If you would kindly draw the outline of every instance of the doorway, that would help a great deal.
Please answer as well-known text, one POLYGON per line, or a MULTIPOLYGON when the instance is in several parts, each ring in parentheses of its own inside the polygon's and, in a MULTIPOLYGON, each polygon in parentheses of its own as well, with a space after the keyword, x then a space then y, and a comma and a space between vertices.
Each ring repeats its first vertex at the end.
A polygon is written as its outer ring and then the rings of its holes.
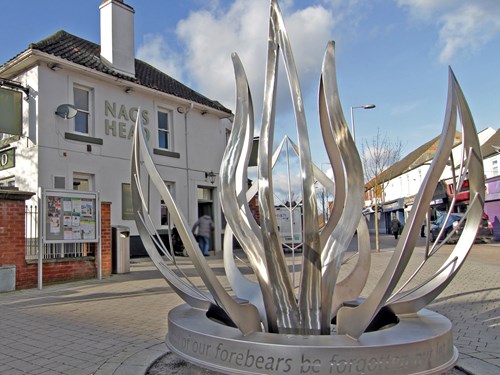
MULTIPOLYGON (((204 215, 207 215, 211 217, 215 228, 215 223, 213 205, 213 201, 214 189, 207 187, 197 187, 198 192, 197 196, 198 200, 198 207, 197 205, 198 213, 198 218, 204 215)), ((210 245, 209 252, 215 249, 215 229, 211 232, 210 241, 210 245)))

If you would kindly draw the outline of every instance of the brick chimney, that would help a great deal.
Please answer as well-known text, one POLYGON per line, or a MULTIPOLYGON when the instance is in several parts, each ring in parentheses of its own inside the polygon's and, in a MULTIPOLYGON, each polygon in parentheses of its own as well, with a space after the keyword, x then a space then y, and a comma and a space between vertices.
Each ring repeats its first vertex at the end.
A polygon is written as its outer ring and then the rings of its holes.
POLYGON ((103 0, 99 6, 100 12, 101 53, 101 59, 114 70, 121 73, 135 78, 134 30, 134 9, 120 0, 103 0))

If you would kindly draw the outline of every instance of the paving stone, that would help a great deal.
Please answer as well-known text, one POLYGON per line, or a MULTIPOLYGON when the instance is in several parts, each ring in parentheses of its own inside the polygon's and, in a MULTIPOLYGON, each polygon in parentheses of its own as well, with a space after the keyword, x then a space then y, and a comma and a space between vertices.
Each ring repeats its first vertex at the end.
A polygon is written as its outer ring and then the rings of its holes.
MULTIPOLYGON (((46 287, 41 291, 34 289, 0 294, 0 374, 87 375, 108 375, 125 374, 142 375, 150 364, 167 352, 164 341, 167 330, 167 312, 182 302, 178 296, 174 295, 152 263, 146 260, 138 260, 131 265, 132 272, 111 277, 103 280, 91 280, 46 287), (9 364, 16 361, 22 361, 37 368, 21 372, 9 364)), ((489 256, 488 261, 479 261, 471 255, 451 284, 429 307, 452 320, 455 345, 460 351, 459 362, 474 370, 473 375, 488 375, 477 371, 495 369, 495 375, 500 374, 500 349, 498 328, 500 291, 498 287, 498 277, 500 269, 500 247, 479 245, 478 249, 489 256)), ((392 254, 392 250, 388 248, 379 253, 373 253, 373 266, 365 296, 383 271, 392 254)), ((423 278, 428 277, 447 256, 437 254, 436 260, 425 271, 423 278)), ((223 267, 220 257, 210 257, 209 262, 219 268, 223 267)), ((192 267, 183 258, 179 262, 186 272, 192 271, 192 267)), ((193 278, 193 282, 200 286, 200 278, 193 278)), ((422 258, 423 251, 415 253, 422 258)), ((419 264, 412 259, 411 265, 419 264)))

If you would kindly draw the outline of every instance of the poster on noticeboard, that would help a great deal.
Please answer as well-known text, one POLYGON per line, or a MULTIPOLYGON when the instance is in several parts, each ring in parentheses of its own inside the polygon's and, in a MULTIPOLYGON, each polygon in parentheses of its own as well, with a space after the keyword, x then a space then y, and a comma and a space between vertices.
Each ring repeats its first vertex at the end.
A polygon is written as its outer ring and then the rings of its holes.
POLYGON ((98 242, 99 216, 99 198, 98 193, 66 190, 45 190, 42 195, 42 208, 43 206, 42 219, 43 237, 45 243, 59 243, 98 242))

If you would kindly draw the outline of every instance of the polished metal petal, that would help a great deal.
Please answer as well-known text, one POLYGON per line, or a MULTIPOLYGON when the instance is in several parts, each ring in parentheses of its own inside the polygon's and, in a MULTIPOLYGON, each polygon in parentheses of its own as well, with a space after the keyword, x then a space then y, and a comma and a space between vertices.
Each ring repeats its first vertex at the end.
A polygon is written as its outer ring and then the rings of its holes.
MULTIPOLYGON (((230 296, 207 264, 203 255, 199 249, 195 239, 189 228, 189 226, 181 211, 176 206, 170 194, 154 164, 148 150, 144 135, 144 131, 141 116, 137 116, 136 129, 134 136, 135 145, 134 149, 138 156, 142 155, 145 168, 152 183, 157 189, 165 203, 174 223, 177 228, 182 241, 189 256, 199 275, 210 292, 217 305, 223 309, 241 331, 244 334, 249 334, 255 332, 261 331, 261 325, 258 311, 255 306, 247 303, 240 303, 236 301, 230 296)), ((138 160, 132 163, 132 177, 138 176, 139 166, 138 160)), ((136 217, 136 223, 141 226, 140 219, 136 217)), ((145 233, 141 233, 141 237, 144 241, 145 233)), ((132 197, 137 201, 137 195, 132 197)))
POLYGON ((146 206, 140 183, 139 159, 140 151, 136 137, 134 137, 132 148, 131 167, 131 187, 134 216, 138 231, 148 254, 167 282, 177 294, 193 307, 208 309, 211 303, 215 303, 211 295, 202 292, 194 288, 185 281, 179 277, 167 266, 162 258, 159 254, 153 239, 148 230, 144 220, 144 208, 146 206))
MULTIPOLYGON (((480 146, 477 133, 471 113, 462 91, 451 69, 449 74, 453 92, 457 95, 457 105, 461 120, 463 139, 462 145, 463 149, 460 172, 459 181, 464 181, 466 175, 469 182, 470 200, 469 207, 461 220, 465 220, 465 225, 460 237, 452 252, 442 266, 425 282, 408 291, 397 294, 389 301, 388 306, 395 312, 399 314, 412 313, 424 308, 432 301, 448 286, 463 264, 473 245, 484 208, 485 188, 484 172, 480 146)), ((460 191, 459 187, 456 192, 460 191)))
POLYGON ((358 252, 357 261, 350 273, 341 280, 336 283, 332 303, 330 315, 330 319, 336 316, 338 309, 347 301, 356 300, 360 295, 367 282, 370 270, 371 262, 371 251, 370 240, 367 222, 364 216, 361 216, 357 229, 357 240, 358 252))
POLYGON ((341 107, 338 91, 335 68, 335 46, 333 42, 328 42, 323 63, 323 70, 320 82, 319 99, 320 123, 323 136, 332 167, 340 171, 337 175, 345 175, 340 181, 347 185, 344 191, 337 189, 343 193, 338 199, 345 198, 344 202, 336 202, 336 204, 343 207, 340 219, 326 241, 322 256, 322 277, 321 292, 322 302, 321 309, 322 331, 326 335, 330 330, 330 323, 332 315, 333 296, 342 260, 357 227, 360 222, 363 197, 363 170, 360 158, 353 140, 349 132, 341 107))
POLYGON ((373 291, 363 303, 354 308, 345 306, 339 309, 337 316, 338 332, 356 338, 360 337, 374 317, 387 302, 406 268, 415 246, 420 232, 420 227, 426 215, 436 186, 447 163, 450 154, 452 150, 455 133, 457 116, 457 94, 452 78, 449 83, 447 106, 443 129, 437 151, 426 176, 416 197, 415 202, 404 227, 401 237, 386 269, 373 291))
MULTIPOLYGON (((233 63, 235 72, 237 92, 237 101, 233 126, 222 161, 220 171, 220 202, 228 223, 247 256, 260 285, 261 295, 257 302, 263 301, 265 309, 260 309, 260 314, 268 324, 267 330, 271 332, 277 332, 277 322, 275 306, 277 302, 273 296, 268 270, 266 266, 261 233, 249 207, 244 188, 248 181, 246 171, 251 150, 253 137, 254 121, 252 99, 244 70, 240 60, 237 55, 233 54, 233 63)), ((253 302, 257 296, 254 290, 242 291, 241 285, 233 285, 240 293, 239 297, 252 296, 253 302)))
POLYGON ((316 333, 320 331, 321 283, 321 248, 319 232, 319 225, 317 219, 317 199, 314 184, 311 153, 303 102, 298 76, 289 40, 280 10, 276 1, 271 1, 271 19, 274 25, 279 47, 281 48, 288 79, 296 121, 297 139, 300 152, 299 157, 302 188, 302 203, 303 259, 301 279, 299 294, 299 304, 301 324, 304 333, 316 333))
MULTIPOLYGON (((356 263, 349 274, 343 279, 336 283, 331 307, 330 320, 335 316, 337 311, 344 302, 357 299, 365 286, 369 275, 371 260, 371 249, 368 229, 366 219, 360 214, 360 221, 357 228, 358 255, 356 263)), ((335 162, 331 164, 337 166, 333 172, 334 182, 319 168, 313 164, 314 176, 334 198, 334 208, 325 227, 321 231, 322 247, 329 237, 332 231, 338 224, 344 209, 346 189, 345 182, 345 175, 342 168, 337 167, 341 164, 342 159, 340 153, 332 136, 330 141, 327 140, 330 134, 325 137, 325 144, 331 143, 333 147, 328 153, 333 161, 333 155, 338 149, 340 161, 339 163, 335 162), (339 189, 337 185, 341 185, 339 189), (331 224, 331 228, 327 227, 331 224)), ((298 154, 299 150, 293 141, 289 140, 294 151, 298 154)))
POLYGON ((275 307, 279 332, 297 333, 300 326, 300 316, 289 272, 283 252, 275 215, 275 205, 274 205, 271 157, 274 135, 275 102, 277 79, 278 53, 279 53, 276 9, 277 4, 272 0, 269 31, 268 52, 263 110, 258 152, 258 186, 260 221, 261 231, 266 262, 269 272, 269 281, 273 288, 273 293, 276 303, 275 307))

